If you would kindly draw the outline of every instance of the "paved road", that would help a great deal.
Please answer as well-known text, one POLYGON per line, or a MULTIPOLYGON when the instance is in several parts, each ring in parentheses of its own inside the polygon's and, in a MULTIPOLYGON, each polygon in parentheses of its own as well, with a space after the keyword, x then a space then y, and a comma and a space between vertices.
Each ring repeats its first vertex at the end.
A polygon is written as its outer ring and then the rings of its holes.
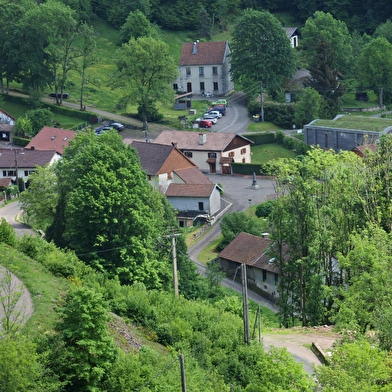
POLYGON ((29 235, 35 235, 35 232, 25 225, 21 223, 17 220, 17 216, 21 213, 20 205, 18 201, 12 201, 5 205, 2 203, 0 207, 0 218, 4 217, 7 221, 15 230, 17 236, 20 237, 26 234, 29 235))

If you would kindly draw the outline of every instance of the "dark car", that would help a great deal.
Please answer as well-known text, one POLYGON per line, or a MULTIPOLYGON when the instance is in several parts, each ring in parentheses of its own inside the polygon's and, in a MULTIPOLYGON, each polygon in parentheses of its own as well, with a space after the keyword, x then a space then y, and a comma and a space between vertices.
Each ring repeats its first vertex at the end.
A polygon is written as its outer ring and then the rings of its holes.
POLYGON ((111 123, 110 126, 120 132, 120 131, 124 130, 125 126, 124 125, 120 123, 114 122, 115 123, 111 123))
MULTIPOLYGON (((53 98, 59 98, 61 97, 61 93, 57 93, 53 92, 54 93, 50 93, 49 96, 53 98)), ((63 93, 62 96, 63 99, 68 99, 70 97, 70 93, 63 93)))
POLYGON ((222 116, 226 114, 226 107, 223 105, 214 105, 216 106, 211 106, 209 109, 209 111, 219 111, 222 115, 222 116))
POLYGON ((112 128, 111 126, 105 125, 106 126, 98 127, 95 129, 95 133, 96 135, 100 135, 106 131, 111 130, 112 128))

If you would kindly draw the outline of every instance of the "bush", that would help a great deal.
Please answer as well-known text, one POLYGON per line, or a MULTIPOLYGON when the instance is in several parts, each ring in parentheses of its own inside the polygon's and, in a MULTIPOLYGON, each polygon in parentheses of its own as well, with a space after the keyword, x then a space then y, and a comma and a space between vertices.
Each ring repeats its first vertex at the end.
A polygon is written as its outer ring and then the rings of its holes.
POLYGON ((18 146, 25 147, 30 141, 30 139, 28 139, 20 137, 14 136, 13 139, 13 143, 18 146))
MULTIPOLYGON (((264 106, 264 117, 265 121, 271 122, 275 124, 284 129, 292 129, 293 124, 295 123, 294 119, 295 111, 295 105, 292 103, 285 103, 267 102, 264 106)), ((248 112, 252 115, 256 113, 260 113, 261 109, 261 103, 256 101, 248 104, 248 112)))
POLYGON ((266 218, 270 216, 272 212, 274 204, 274 201, 272 200, 267 200, 267 201, 260 204, 256 207, 255 213, 258 218, 262 218, 260 217, 266 218))

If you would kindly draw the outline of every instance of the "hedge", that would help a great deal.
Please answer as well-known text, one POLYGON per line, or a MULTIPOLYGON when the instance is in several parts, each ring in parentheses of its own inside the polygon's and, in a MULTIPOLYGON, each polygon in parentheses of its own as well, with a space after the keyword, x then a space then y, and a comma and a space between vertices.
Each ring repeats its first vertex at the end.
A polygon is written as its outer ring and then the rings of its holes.
POLYGON ((261 165, 259 164, 236 163, 232 163, 232 168, 233 174, 248 175, 253 175, 254 172, 257 175, 266 175, 266 173, 262 173, 261 170, 261 165))
MULTIPOLYGON (((292 129, 294 123, 295 107, 295 103, 286 103, 266 102, 264 105, 264 120, 275 124, 283 129, 292 129)), ((251 115, 261 112, 261 103, 256 101, 249 103, 248 107, 248 111, 251 115)))
POLYGON ((254 145, 260 145, 264 144, 275 143, 276 142, 275 137, 275 133, 269 132, 268 133, 250 134, 244 134, 243 136, 250 140, 254 141, 254 145))
POLYGON ((19 146, 24 147, 30 142, 30 139, 21 138, 21 137, 14 136, 13 138, 13 142, 14 144, 19 146))

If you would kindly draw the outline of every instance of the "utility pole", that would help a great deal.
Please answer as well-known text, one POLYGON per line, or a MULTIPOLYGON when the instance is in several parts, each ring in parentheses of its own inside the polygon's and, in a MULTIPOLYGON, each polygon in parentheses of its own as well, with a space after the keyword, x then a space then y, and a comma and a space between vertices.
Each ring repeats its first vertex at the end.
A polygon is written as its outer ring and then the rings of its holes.
POLYGON ((241 266, 242 276, 242 282, 243 304, 243 312, 244 334, 244 342, 249 345, 250 340, 249 333, 249 329, 248 308, 248 298, 247 285, 246 264, 242 262, 241 266))
POLYGON ((179 356, 181 372, 181 376, 182 392, 186 392, 186 382, 185 371, 184 358, 183 354, 180 354, 179 356))
POLYGON ((173 266, 173 270, 174 290, 176 296, 178 296, 179 295, 178 282, 177 263, 176 246, 176 236, 173 232, 172 239, 172 246, 173 266))
POLYGON ((260 89, 261 105, 261 111, 260 113, 261 121, 264 122, 264 103, 263 90, 263 86, 261 81, 260 85, 260 89))

